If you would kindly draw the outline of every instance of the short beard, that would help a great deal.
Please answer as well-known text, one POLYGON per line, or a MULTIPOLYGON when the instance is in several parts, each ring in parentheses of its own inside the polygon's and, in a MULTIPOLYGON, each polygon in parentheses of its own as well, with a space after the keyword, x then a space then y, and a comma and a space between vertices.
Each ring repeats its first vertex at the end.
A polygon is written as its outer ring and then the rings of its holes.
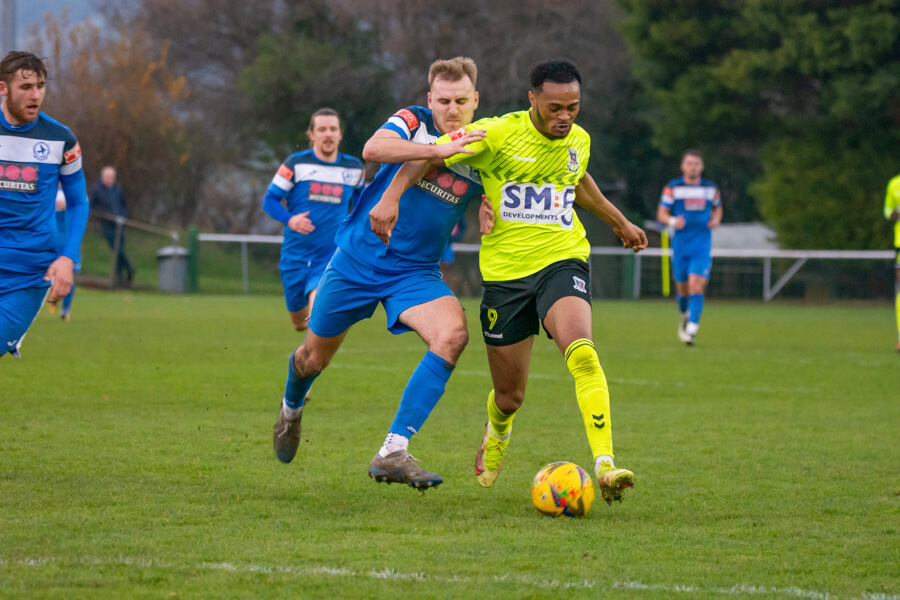
POLYGON ((8 113, 14 122, 13 124, 18 124, 18 126, 23 126, 28 124, 32 122, 37 119, 30 120, 23 115, 23 114, 13 107, 12 103, 10 103, 8 97, 5 105, 8 113))

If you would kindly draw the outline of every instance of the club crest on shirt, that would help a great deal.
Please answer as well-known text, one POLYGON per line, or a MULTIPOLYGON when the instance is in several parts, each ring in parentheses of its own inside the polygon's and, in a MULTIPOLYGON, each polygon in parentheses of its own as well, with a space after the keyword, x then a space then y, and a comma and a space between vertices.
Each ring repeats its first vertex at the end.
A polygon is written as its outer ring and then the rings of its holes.
POLYGON ((45 161, 50 155, 50 147, 46 142, 42 141, 38 141, 33 148, 33 152, 35 159, 41 161, 45 161))
POLYGON ((569 171, 574 173, 578 171, 579 166, 579 162, 577 156, 577 150, 572 147, 568 147, 569 160, 567 166, 569 171))

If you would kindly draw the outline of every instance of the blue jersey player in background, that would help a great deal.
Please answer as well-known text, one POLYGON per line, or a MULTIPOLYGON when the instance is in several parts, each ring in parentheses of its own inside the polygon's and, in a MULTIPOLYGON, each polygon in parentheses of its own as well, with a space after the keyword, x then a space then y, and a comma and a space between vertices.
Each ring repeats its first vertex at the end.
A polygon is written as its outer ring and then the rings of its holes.
POLYGON ((45 297, 53 304, 69 294, 74 279, 74 268, 80 261, 80 247, 87 223, 89 209, 80 146, 71 130, 39 111, 44 98, 47 69, 42 59, 29 52, 11 51, 0 62, 0 94, 2 101, 0 120, 0 254, 0 357, 8 353, 18 357, 23 338, 39 311, 45 297), (67 239, 61 252, 57 249, 55 214, 56 196, 60 183, 66 199, 69 225, 67 239))
POLYGON ((279 266, 287 308, 296 331, 305 330, 320 278, 335 249, 334 237, 338 227, 358 198, 364 183, 363 163, 357 158, 340 153, 338 149, 342 136, 341 123, 337 112, 329 108, 322 108, 313 113, 307 132, 311 149, 290 155, 281 165, 269 186, 263 202, 265 212, 285 225, 279 266), (281 204, 286 199, 287 208, 281 204))
MULTIPOLYGON (((60 184, 56 197, 55 207, 56 233, 56 243, 58 251, 62 253, 68 240, 69 230, 69 222, 65 195, 60 184)), ((76 285, 73 281, 70 291, 62 300, 60 313, 61 319, 65 322, 70 321, 71 307, 74 296, 76 285)), ((50 314, 55 314, 58 307, 56 303, 50 303, 48 305, 50 314)), ((74 267, 74 273, 80 273, 80 264, 76 263, 74 267)))
POLYGON ((658 208, 657 220, 675 230, 672 241, 673 261, 672 271, 676 290, 676 297, 681 315, 678 330, 679 339, 689 346, 694 345, 704 303, 704 295, 711 268, 711 231, 720 225, 722 217, 722 205, 719 191, 715 183, 701 177, 704 165, 701 154, 696 150, 686 150, 683 155, 681 165, 682 177, 670 181, 664 188, 658 208))
MULTIPOLYGON (((285 392, 273 435, 274 451, 281 462, 291 462, 299 444, 304 399, 315 378, 327 367, 353 323, 371 317, 380 302, 386 311, 388 330, 395 334, 414 330, 426 343, 429 349, 413 372, 401 397, 400 405, 383 444, 370 463, 368 475, 378 482, 404 483, 420 490, 439 485, 443 478, 422 469, 408 452, 409 439, 418 432, 441 396, 469 336, 461 304, 440 277, 439 261, 454 229, 472 198, 481 201, 482 191, 479 174, 466 166, 436 169, 399 198, 399 216, 388 244, 372 232, 369 213, 376 208, 403 161, 421 154, 421 144, 430 144, 439 136, 471 123, 479 99, 475 87, 477 71, 473 60, 459 57, 433 63, 429 72, 429 110, 415 105, 398 111, 367 141, 363 158, 385 164, 365 190, 350 216, 341 224, 336 239, 338 247, 321 280, 304 343, 291 354, 285 392)), ((463 151, 465 144, 481 137, 484 132, 475 132, 456 141, 453 147, 434 146, 434 153, 448 156, 463 151)))

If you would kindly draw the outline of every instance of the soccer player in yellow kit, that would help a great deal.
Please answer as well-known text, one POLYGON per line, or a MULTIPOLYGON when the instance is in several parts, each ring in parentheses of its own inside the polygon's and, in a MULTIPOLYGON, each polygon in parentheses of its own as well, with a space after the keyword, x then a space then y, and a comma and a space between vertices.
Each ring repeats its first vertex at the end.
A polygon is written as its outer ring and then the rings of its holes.
MULTIPOLYGON (((524 401, 532 344, 541 324, 563 354, 576 383, 576 395, 595 462, 595 474, 605 501, 621 500, 624 489, 633 485, 634 473, 614 466, 608 386, 591 338, 590 276, 587 261, 591 247, 573 207, 576 202, 610 224, 625 246, 636 251, 647 247, 647 236, 607 201, 587 171, 591 137, 574 122, 580 107, 581 77, 576 67, 567 61, 551 61, 538 64, 531 71, 530 110, 510 113, 498 118, 483 119, 436 140, 443 144, 476 129, 486 130, 486 139, 465 146, 469 152, 444 159, 445 164, 463 163, 478 169, 495 218, 490 234, 482 238, 480 261, 485 290, 480 312, 493 386, 487 400, 488 423, 474 464, 478 481, 484 488, 494 485, 509 441, 513 417, 524 401)), ((394 183, 401 189, 417 178, 429 165, 408 164, 400 172, 394 183)), ((373 229, 387 240, 390 234, 389 220, 372 221, 373 229)), ((383 202, 395 202, 394 195, 386 194, 383 202)))
POLYGON ((897 349, 900 353, 900 175, 896 175, 888 184, 884 207, 884 217, 894 223, 894 245, 897 252, 895 263, 895 299, 898 333, 898 342, 897 349))

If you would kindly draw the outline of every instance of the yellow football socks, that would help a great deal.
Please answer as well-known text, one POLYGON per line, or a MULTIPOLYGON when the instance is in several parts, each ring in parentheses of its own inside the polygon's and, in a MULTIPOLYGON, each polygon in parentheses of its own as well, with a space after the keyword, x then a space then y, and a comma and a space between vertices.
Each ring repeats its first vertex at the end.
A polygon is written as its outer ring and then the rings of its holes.
POLYGON ((491 426, 491 432, 494 438, 499 441, 503 441, 508 438, 515 413, 507 415, 498 408, 495 402, 495 396, 493 388, 488 396, 487 405, 488 418, 491 426))
POLYGON ((607 381, 592 342, 587 339, 580 339, 573 342, 567 349, 565 355, 566 364, 575 381, 577 399, 584 421, 588 439, 594 459, 604 455, 613 456, 612 446, 610 404, 607 381))

